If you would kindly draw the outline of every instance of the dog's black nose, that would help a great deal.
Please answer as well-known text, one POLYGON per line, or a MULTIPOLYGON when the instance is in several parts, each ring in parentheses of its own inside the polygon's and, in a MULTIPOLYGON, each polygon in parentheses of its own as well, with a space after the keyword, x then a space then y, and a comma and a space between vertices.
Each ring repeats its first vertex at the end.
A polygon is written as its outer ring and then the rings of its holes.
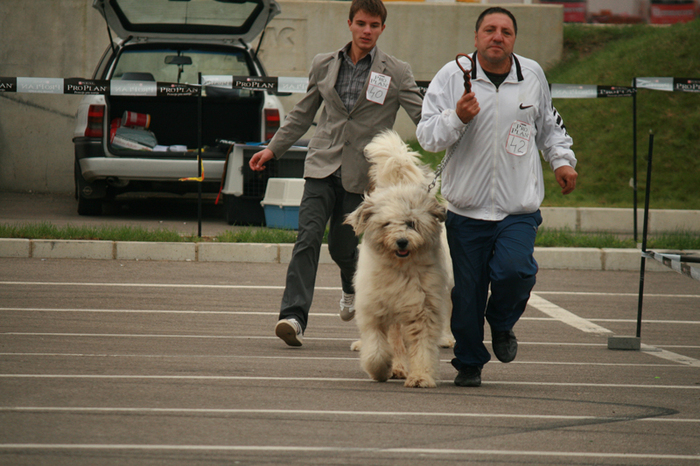
POLYGON ((406 249, 406 246, 407 248, 409 242, 407 239, 403 238, 396 240, 396 242, 397 246, 401 249, 406 249))

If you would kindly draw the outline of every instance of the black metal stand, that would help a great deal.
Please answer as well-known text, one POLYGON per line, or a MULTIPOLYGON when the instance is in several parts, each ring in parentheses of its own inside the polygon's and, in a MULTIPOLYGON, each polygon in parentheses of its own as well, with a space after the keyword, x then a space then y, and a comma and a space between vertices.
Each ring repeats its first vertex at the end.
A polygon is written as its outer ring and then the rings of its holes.
POLYGON ((633 224, 634 240, 637 244, 638 233, 637 224, 638 217, 637 212, 637 192, 638 188, 637 177, 637 134, 636 130, 637 126, 637 114, 636 97, 637 95, 636 78, 634 78, 633 83, 634 91, 632 96, 633 100, 633 159, 632 163, 633 167, 633 224))
POLYGON ((653 140, 654 136, 652 132, 650 132, 649 139, 649 148, 647 166, 647 174, 645 190, 645 201, 643 223, 642 252, 640 271, 640 278, 638 304, 637 326, 636 335, 639 339, 641 336, 642 313, 643 297, 646 256, 646 249, 648 229, 648 218, 650 194, 650 187, 652 168, 653 140))
POLYGON ((202 76, 200 71, 198 74, 198 83, 200 86, 200 91, 197 98, 197 110, 198 114, 197 118, 198 132, 198 145, 197 154, 198 176, 199 179, 198 184, 198 237, 202 237, 202 157, 202 76))

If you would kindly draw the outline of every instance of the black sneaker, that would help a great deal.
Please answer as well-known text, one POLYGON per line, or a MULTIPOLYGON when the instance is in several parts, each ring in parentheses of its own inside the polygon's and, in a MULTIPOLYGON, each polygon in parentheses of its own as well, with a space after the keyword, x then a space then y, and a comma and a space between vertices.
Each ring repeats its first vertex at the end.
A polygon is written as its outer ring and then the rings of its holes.
POLYGON ((481 368, 474 366, 466 366, 458 372, 458 374, 454 381, 455 385, 459 386, 468 387, 479 387, 481 384, 481 368))
POLYGON ((513 331, 509 330, 510 331, 492 331, 492 345, 493 351, 498 360, 504 363, 508 363, 514 360, 516 356, 518 347, 518 343, 513 331))

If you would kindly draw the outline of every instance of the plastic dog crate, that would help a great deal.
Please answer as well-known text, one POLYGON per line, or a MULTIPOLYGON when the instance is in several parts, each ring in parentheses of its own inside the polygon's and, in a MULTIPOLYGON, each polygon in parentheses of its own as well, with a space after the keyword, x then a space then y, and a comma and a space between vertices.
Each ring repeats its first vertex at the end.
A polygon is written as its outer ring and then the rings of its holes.
POLYGON ((281 159, 268 161, 266 168, 263 172, 253 172, 248 166, 251 156, 266 146, 254 145, 236 144, 230 155, 227 166, 225 182, 222 192, 224 201, 226 220, 229 225, 262 225, 266 223, 264 208, 261 203, 267 188, 268 181, 274 178, 297 178, 303 181, 304 163, 308 148, 301 146, 292 146, 281 159))
POLYGON ((264 199, 260 202, 264 209, 266 225, 271 228, 291 229, 298 230, 299 208, 304 189, 305 180, 297 178, 270 178, 267 183, 264 199))

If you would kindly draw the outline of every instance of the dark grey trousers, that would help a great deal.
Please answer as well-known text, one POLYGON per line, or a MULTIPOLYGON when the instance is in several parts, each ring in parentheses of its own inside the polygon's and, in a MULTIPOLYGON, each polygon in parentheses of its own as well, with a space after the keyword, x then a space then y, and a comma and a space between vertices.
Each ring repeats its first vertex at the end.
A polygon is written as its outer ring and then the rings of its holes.
POLYGON ((343 224, 346 215, 354 211, 363 200, 362 195, 347 192, 343 189, 340 177, 332 175, 323 179, 307 178, 299 211, 299 224, 298 235, 287 272, 286 285, 281 304, 280 319, 295 317, 303 328, 307 326, 309 311, 312 303, 321 247, 326 227, 330 219, 328 246, 331 257, 340 268, 342 290, 347 293, 354 293, 353 278, 355 273, 358 253, 357 247, 358 241, 351 226, 343 224))

